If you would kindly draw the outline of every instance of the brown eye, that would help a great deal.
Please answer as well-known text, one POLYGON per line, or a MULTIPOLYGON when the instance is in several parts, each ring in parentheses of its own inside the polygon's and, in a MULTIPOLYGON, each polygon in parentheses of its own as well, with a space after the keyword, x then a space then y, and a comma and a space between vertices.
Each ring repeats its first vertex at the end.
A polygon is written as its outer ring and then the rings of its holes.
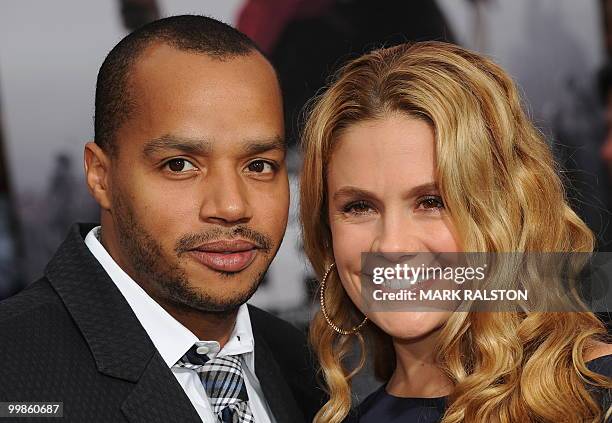
POLYGON ((444 205, 442 201, 441 197, 435 196, 431 196, 433 197, 427 197, 423 199, 420 203, 420 205, 423 205, 423 208, 428 209, 440 209, 444 208, 444 205))
POLYGON ((248 164, 247 168, 250 172, 259 173, 270 173, 274 171, 274 166, 270 163, 266 161, 261 160, 257 160, 248 164))
POLYGON ((171 171, 177 173, 196 168, 189 162, 190 161, 180 158, 176 158, 178 159, 173 159, 168 161, 167 164, 166 164, 171 171))
POLYGON ((250 164, 249 166, 249 170, 255 172, 262 172, 264 169, 264 163, 260 161, 259 162, 255 162, 250 164))
POLYGON ((346 213, 357 215, 361 215, 369 213, 372 209, 372 208, 367 202, 363 201, 357 201, 346 205, 342 210, 346 213))

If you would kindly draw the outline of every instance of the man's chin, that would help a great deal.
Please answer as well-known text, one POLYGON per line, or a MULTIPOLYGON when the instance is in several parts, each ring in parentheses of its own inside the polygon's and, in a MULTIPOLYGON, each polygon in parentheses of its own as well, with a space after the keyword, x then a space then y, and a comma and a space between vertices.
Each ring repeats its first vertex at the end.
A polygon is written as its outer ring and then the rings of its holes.
POLYGON ((229 298, 217 299, 209 297, 204 298, 200 296, 194 296, 174 295, 164 298, 163 301, 174 309, 179 311, 188 312, 198 312, 210 314, 226 315, 230 315, 236 312, 240 306, 248 301, 252 294, 244 294, 246 295, 236 298, 229 298))
POLYGON ((208 313, 227 314, 234 313, 240 306, 248 301, 255 293, 261 281, 261 277, 257 277, 254 283, 253 278, 248 282, 240 280, 230 280, 237 275, 228 275, 228 277, 199 285, 193 284, 171 287, 166 293, 167 299, 176 307, 208 313))
POLYGON ((235 314, 238 310, 240 306, 247 301, 233 301, 235 302, 220 303, 210 304, 212 303, 202 304, 194 303, 188 304, 184 304, 182 305, 192 311, 195 311, 212 315, 216 315, 220 317, 223 317, 235 314))

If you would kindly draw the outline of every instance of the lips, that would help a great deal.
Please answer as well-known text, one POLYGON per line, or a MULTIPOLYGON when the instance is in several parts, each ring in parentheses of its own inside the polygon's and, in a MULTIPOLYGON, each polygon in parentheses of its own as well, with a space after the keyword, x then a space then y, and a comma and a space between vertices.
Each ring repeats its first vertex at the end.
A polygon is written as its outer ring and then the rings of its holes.
POLYGON ((201 245, 196 248, 189 251, 194 259, 213 270, 223 272, 238 272, 243 270, 251 264, 256 257, 258 248, 255 244, 244 240, 221 240, 201 245))

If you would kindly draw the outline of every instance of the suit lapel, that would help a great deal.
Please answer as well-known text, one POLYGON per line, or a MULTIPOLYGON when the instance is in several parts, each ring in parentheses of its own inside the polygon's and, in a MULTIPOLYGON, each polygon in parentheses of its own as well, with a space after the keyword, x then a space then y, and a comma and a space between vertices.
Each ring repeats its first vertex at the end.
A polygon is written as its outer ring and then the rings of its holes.
POLYGON ((150 362, 134 388, 124 402, 121 408, 130 423, 169 422, 201 422, 200 418, 176 379, 172 375, 172 380, 167 380, 167 367, 160 355, 156 353, 150 362))
POLYGON ((136 385, 121 408, 131 422, 143 422, 156 421, 162 416, 168 416, 161 421, 174 421, 181 415, 180 422, 202 422, 172 373, 163 360, 122 294, 84 243, 84 237, 95 225, 73 225, 68 236, 46 268, 45 273, 51 284, 62 300, 89 346, 99 372, 108 376, 130 382, 136 385))
POLYGON ((255 371, 258 378, 266 400, 272 412, 277 423, 295 423, 304 422, 304 418, 295 399, 291 393, 291 390, 284 377, 281 370, 264 338, 258 333, 257 328, 253 325, 253 330, 255 341, 255 371))

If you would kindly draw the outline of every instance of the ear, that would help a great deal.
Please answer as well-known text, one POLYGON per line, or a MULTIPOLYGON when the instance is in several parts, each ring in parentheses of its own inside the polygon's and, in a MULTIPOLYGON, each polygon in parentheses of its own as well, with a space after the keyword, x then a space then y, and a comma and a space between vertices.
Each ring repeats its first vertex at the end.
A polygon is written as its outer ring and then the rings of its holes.
POLYGON ((84 167, 87 185, 90 192, 102 209, 106 210, 110 210, 111 206, 111 199, 109 183, 110 175, 110 158, 98 145, 93 142, 89 142, 85 145, 84 156, 84 167))

